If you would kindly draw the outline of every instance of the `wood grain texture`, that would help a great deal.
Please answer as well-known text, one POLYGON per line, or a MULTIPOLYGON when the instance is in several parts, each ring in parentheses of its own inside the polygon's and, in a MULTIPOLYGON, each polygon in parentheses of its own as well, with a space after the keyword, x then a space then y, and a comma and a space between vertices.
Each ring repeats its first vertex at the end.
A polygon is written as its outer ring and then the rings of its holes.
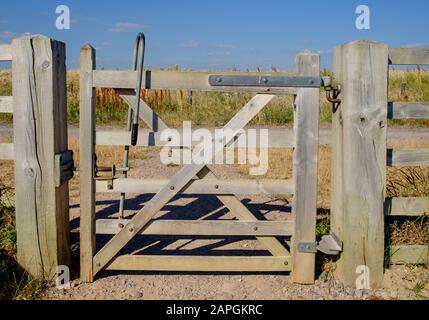
MULTIPOLYGON (((293 221, 254 221, 216 220, 212 221, 208 220, 193 220, 189 221, 183 220, 153 220, 147 224, 149 225, 139 234, 144 235, 170 235, 193 236, 291 236, 293 233, 293 221)), ((97 234, 117 234, 123 226, 127 225, 128 220, 106 219, 99 219, 97 222, 97 234)))
MULTIPOLYGON (((204 180, 192 181, 185 189, 181 190, 180 194, 212 194, 225 195, 229 194, 242 195, 250 195, 255 194, 264 195, 289 195, 293 194, 293 183, 289 180, 226 180, 208 179, 204 180)), ((113 189, 109 187, 110 181, 96 181, 96 193, 120 193, 122 192, 132 194, 156 194, 163 188, 168 185, 169 180, 145 179, 113 179, 113 189)))
POLYGON ((96 50, 89 45, 85 45, 80 52, 80 165, 80 245, 80 276, 82 281, 93 282, 94 273, 92 268, 96 245, 95 222, 95 182, 93 178, 94 159, 95 149, 94 145, 95 141, 94 133, 95 129, 95 90, 92 85, 93 70, 96 68, 96 50))
POLYGON ((416 217, 425 215, 429 215, 429 197, 422 197, 418 198, 412 197, 414 198, 390 198, 386 199, 385 204, 385 214, 388 216, 412 216, 416 217))
POLYGON ((389 63, 395 65, 429 65, 429 48, 389 48, 389 63))
POLYGON ((391 119, 429 119, 429 103, 425 102, 419 103, 397 102, 390 102, 388 105, 388 118, 391 119))
MULTIPOLYGON (((295 148, 293 162, 294 196, 292 208, 293 216, 295 220, 295 231, 293 239, 293 267, 292 278, 293 282, 303 284, 310 284, 314 283, 315 277, 315 253, 308 253, 298 252, 297 247, 299 243, 314 243, 316 240, 316 234, 315 230, 316 224, 317 204, 317 179, 318 157, 318 147, 319 110, 320 104, 319 100, 320 90, 317 88, 299 88, 295 100, 294 130, 295 134, 295 148)), ((298 55, 296 59, 296 67, 300 75, 305 76, 318 76, 320 73, 320 55, 313 53, 307 52, 298 55)))
POLYGON ((390 263, 393 265, 403 265, 407 264, 418 265, 429 265, 429 245, 397 245, 390 248, 390 263))
POLYGON ((110 264, 105 268, 108 270, 130 270, 153 271, 183 271, 206 272, 286 272, 291 270, 291 257, 257 257, 203 256, 145 256, 127 255, 114 258, 110 264))
POLYGON ((341 100, 341 114, 334 119, 335 134, 339 136, 334 138, 334 170, 338 171, 333 178, 333 198, 339 200, 333 200, 332 223, 332 230, 343 242, 343 251, 337 263, 336 275, 340 281, 349 286, 356 286, 356 267, 363 265, 368 266, 371 273, 370 284, 373 289, 381 286, 383 277, 384 249, 384 203, 386 168, 386 141, 388 73, 388 47, 384 44, 366 41, 356 41, 344 45, 335 51, 336 72, 340 71, 340 76, 337 80, 342 87, 341 100), (334 185, 339 182, 339 186, 334 185))
MULTIPOLYGON (((216 92, 247 92, 273 94, 296 94, 296 88, 260 87, 231 87, 211 86, 208 80, 210 73, 204 72, 192 72, 156 71, 152 71, 147 73, 143 80, 143 88, 148 89, 186 90, 216 92)), ((121 89, 135 89, 135 79, 138 77, 136 71, 122 71, 98 70, 94 72, 93 87, 101 87, 121 89)))
POLYGON ((14 60, 12 65, 14 105, 14 121, 16 196, 16 212, 18 263, 34 276, 44 276, 50 278, 56 274, 56 266, 70 264, 68 220, 68 185, 55 188, 54 160, 55 154, 67 150, 67 126, 64 120, 63 125, 58 126, 60 120, 66 113, 66 97, 65 44, 42 36, 29 36, 15 39, 13 43, 14 60))
POLYGON ((388 149, 387 154, 387 165, 395 167, 412 167, 425 166, 429 166, 429 149, 388 149))
MULTIPOLYGON (((125 146, 130 145, 131 137, 130 132, 119 130, 105 130, 96 132, 96 145, 113 146, 125 146)), ((182 139, 176 143, 174 139, 170 142, 168 142, 168 137, 165 139, 161 139, 162 132, 155 132, 145 129, 140 129, 137 144, 137 146, 145 147, 150 146, 162 147, 168 145, 172 147, 179 147, 183 146, 182 139)), ((268 130, 268 148, 293 148, 295 142, 293 132, 287 129, 281 130, 282 129, 268 130)), ((257 144, 253 145, 251 141, 247 141, 248 147, 259 147, 257 144)), ((183 130, 177 129, 178 134, 182 136, 183 130)), ((196 146, 199 142, 192 141, 192 145, 196 146)), ((214 133, 214 130, 210 130, 211 133, 214 133)), ((164 137, 168 136, 166 132, 164 137)), ((236 148, 237 144, 235 144, 236 148)))

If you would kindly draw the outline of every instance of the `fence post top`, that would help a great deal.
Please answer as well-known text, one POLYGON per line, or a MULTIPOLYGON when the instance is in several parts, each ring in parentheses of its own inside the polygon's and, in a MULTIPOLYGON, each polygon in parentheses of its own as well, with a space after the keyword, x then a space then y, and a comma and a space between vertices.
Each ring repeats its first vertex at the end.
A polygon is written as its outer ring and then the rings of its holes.
POLYGON ((95 51, 95 48, 93 47, 88 43, 84 45, 81 49, 81 51, 86 50, 91 50, 95 51))
POLYGON ((320 56, 320 54, 316 52, 309 50, 305 49, 307 50, 302 51, 297 54, 297 56, 309 55, 316 56, 320 56))
POLYGON ((339 46, 352 46, 369 45, 383 45, 387 47, 388 45, 382 42, 369 40, 363 39, 359 39, 361 40, 356 40, 345 43, 342 45, 339 46))
POLYGON ((51 47, 55 45, 55 46, 64 47, 64 49, 66 45, 65 42, 59 41, 44 35, 38 34, 30 35, 25 35, 12 39, 12 43, 11 41, 12 46, 20 45, 19 43, 23 44, 24 43, 29 42, 50 43, 51 47))

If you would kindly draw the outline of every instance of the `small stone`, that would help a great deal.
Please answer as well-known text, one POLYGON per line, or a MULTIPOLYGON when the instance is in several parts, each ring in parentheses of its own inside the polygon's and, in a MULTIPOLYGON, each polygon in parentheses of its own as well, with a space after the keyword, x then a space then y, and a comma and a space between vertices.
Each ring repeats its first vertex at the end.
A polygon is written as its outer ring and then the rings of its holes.
POLYGON ((355 295, 356 290, 353 288, 348 287, 348 288, 345 289, 346 294, 351 296, 355 295))
POLYGON ((134 299, 139 299, 143 297, 143 293, 141 292, 135 292, 132 297, 134 299))

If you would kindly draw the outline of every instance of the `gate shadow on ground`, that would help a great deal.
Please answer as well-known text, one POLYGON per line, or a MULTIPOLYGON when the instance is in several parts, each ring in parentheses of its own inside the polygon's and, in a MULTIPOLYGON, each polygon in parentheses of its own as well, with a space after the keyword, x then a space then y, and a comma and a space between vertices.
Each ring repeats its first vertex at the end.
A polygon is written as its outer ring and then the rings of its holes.
MULTIPOLYGON (((201 256, 272 256, 268 250, 262 249, 261 245, 255 248, 256 237, 196 236, 136 236, 120 251, 119 255, 129 254, 140 255, 201 256)), ((169 220, 214 220, 218 219, 227 220, 237 220, 214 195, 179 195, 174 198, 161 210, 166 213, 156 219, 169 220), (186 204, 175 204, 179 200, 186 204)), ((243 199, 242 202, 259 221, 266 221, 268 215, 274 211, 279 215, 286 215, 280 220, 290 219, 291 207, 276 204, 271 201, 263 203, 252 203, 250 199, 243 199)), ((117 219, 119 208, 119 200, 102 200, 97 202, 97 219, 117 219)), ((144 204, 152 199, 153 195, 140 195, 126 200, 125 206, 126 214, 131 211, 135 213, 142 208, 144 204)), ((103 275, 122 274, 224 274, 236 274, 232 272, 218 272, 214 273, 196 272, 149 272, 133 271, 127 272, 103 271, 103 275)), ((79 258, 79 234, 75 232, 71 237, 73 252, 73 267, 74 269, 79 258)), ((113 236, 99 234, 96 238, 96 246, 98 252, 113 236)), ((79 228, 80 218, 75 218, 70 223, 71 231, 79 228)), ((291 237, 275 237, 289 250, 288 241, 291 237)), ((132 218, 133 214, 126 216, 132 218)), ((238 274, 249 274, 241 272, 238 274)), ((267 274, 277 274, 271 272, 267 274)))

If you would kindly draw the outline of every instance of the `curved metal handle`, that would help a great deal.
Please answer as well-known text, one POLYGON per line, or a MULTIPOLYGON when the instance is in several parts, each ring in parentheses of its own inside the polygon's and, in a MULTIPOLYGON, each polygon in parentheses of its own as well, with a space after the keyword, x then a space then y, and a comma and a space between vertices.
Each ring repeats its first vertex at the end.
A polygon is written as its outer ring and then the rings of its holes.
POLYGON ((143 33, 139 33, 136 38, 135 43, 133 54, 133 69, 138 72, 137 78, 136 89, 135 88, 136 94, 136 99, 135 106, 131 136, 131 145, 136 147, 138 138, 138 124, 139 118, 140 102, 142 85, 144 65, 145 45, 145 37, 143 33))

